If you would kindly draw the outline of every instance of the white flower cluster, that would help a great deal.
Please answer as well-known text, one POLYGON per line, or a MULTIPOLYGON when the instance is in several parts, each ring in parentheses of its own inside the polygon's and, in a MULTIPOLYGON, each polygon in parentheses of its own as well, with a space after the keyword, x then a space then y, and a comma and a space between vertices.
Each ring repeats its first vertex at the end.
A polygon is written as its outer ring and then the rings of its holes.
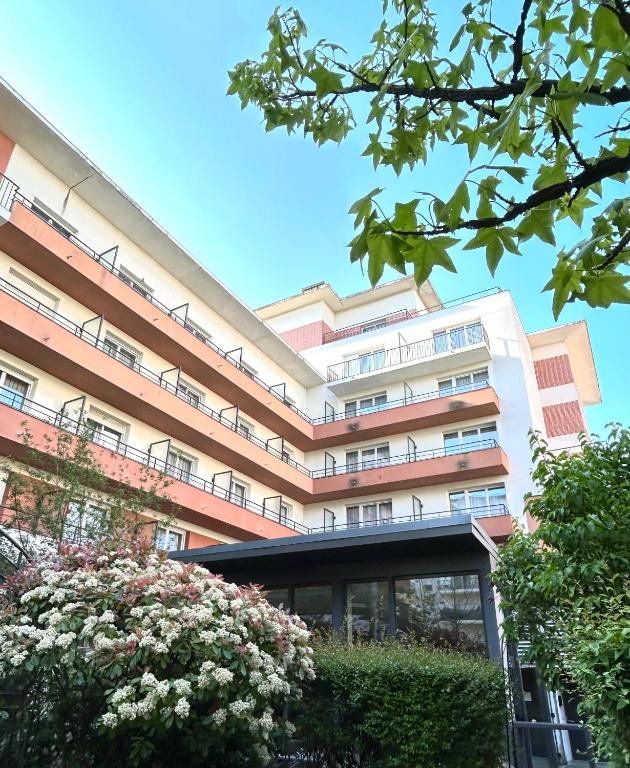
MULTIPOLYGON (((93 675, 115 663, 121 671, 107 700, 98 724, 112 730, 125 721, 151 720, 151 728, 160 722, 166 727, 174 721, 210 723, 220 733, 227 728, 241 727, 261 753, 274 727, 274 706, 299 693, 299 682, 313 677, 312 651, 308 644, 309 634, 303 622, 268 604, 256 588, 244 588, 224 582, 201 567, 163 559, 155 553, 137 555, 123 549, 97 557, 84 550, 71 551, 62 558, 24 571, 0 595, 0 681, 36 657, 38 664, 51 666, 61 663, 80 678, 88 664, 93 675)), ((112 689, 111 678, 105 687, 112 689)))

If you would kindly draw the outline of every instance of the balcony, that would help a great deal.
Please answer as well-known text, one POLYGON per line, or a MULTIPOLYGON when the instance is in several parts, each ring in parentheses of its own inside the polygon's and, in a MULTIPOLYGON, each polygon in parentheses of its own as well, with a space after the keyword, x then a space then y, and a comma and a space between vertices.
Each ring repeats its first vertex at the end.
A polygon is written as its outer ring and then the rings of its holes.
POLYGON ((469 516, 478 520, 485 532, 498 543, 505 541, 514 530, 517 524, 506 506, 502 504, 464 508, 456 510, 452 509, 433 512, 426 512, 413 503, 414 510, 406 514, 393 515, 389 518, 379 519, 371 521, 364 521, 337 523, 334 519, 327 525, 311 527, 308 533, 318 533, 338 531, 362 528, 369 528, 411 523, 429 520, 454 518, 462 516, 469 516))
MULTIPOLYGON (((288 518, 283 518, 267 505, 238 497, 213 479, 206 479, 190 473, 174 472, 175 468, 160 459, 121 441, 107 441, 95 436, 90 439, 93 454, 105 473, 114 482, 140 488, 145 482, 146 469, 168 476, 170 483, 165 493, 171 503, 166 503, 166 511, 171 511, 182 519, 240 539, 274 538, 308 532, 308 527, 288 518)), ((69 418, 62 410, 56 411, 5 388, 0 388, 0 453, 17 459, 24 458, 25 448, 20 437, 26 427, 32 435, 34 448, 40 446, 43 453, 49 445, 46 437, 53 437, 62 430, 73 435, 86 434, 84 421, 69 418)))
POLYGON ((360 408, 351 414, 339 413, 313 420, 314 430, 314 448, 323 448, 383 437, 395 434, 448 424, 481 417, 493 416, 500 412, 499 399, 487 380, 436 391, 412 395, 375 406, 360 408))
POLYGON ((137 364, 126 364, 108 353, 103 341, 63 316, 40 304, 27 294, 0 278, 3 300, 0 304, 0 330, 3 340, 3 348, 85 392, 177 439, 292 498, 300 500, 309 494, 312 486, 308 469, 285 456, 273 446, 251 435, 240 432, 236 423, 201 403, 194 403, 161 375, 137 364))
POLYGON ((327 378, 330 387, 337 395, 345 395, 369 386, 371 387, 404 380, 409 377, 443 373, 459 366, 480 364, 490 359, 489 339, 482 323, 474 323, 460 328, 454 328, 436 334, 432 337, 386 350, 376 350, 341 362, 328 367, 327 378))
POLYGON ((449 308, 461 305, 502 292, 501 288, 492 288, 454 299, 431 307, 411 310, 403 309, 374 318, 336 330, 324 333, 322 341, 326 344, 358 335, 362 335, 373 330, 378 330, 389 327, 423 316, 449 308))
POLYGON ((410 489, 433 485, 483 478, 508 474, 509 468, 507 456, 494 439, 488 439, 454 445, 444 448, 408 453, 384 459, 378 459, 318 470, 311 473, 313 478, 313 496, 310 503, 328 501, 378 493, 388 493, 394 490, 410 489))
POLYGON ((135 290, 116 265, 118 245, 100 253, 70 233, 62 231, 41 216, 15 184, 0 173, 0 222, 9 220, 0 230, 0 248, 16 260, 99 315, 106 316, 110 322, 208 387, 299 447, 311 437, 310 418, 285 398, 283 384, 270 385, 245 371, 235 350, 226 352, 200 334, 186 319, 187 308, 171 308, 148 292, 135 290))

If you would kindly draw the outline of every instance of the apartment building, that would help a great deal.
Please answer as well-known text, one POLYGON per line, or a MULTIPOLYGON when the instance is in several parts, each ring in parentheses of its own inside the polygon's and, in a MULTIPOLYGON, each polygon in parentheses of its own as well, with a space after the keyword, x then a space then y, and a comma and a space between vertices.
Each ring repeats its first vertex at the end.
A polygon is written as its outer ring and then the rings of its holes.
MULTIPOLYGON (((0 92, 0 453, 20 472, 20 435, 24 421, 36 438, 81 424, 90 427, 95 453, 108 468, 114 455, 126 465, 130 484, 144 464, 171 475, 176 518, 168 529, 158 526, 162 543, 174 550, 361 528, 469 516, 486 536, 500 542, 526 520, 522 496, 531 489, 528 429, 539 429, 555 448, 572 446, 586 425, 583 408, 601 399, 586 325, 582 322, 526 333, 509 292, 494 290, 444 303, 428 281, 418 289, 408 277, 342 298, 325 282, 253 312, 4 82, 0 92)), ((8 476, 0 479, 0 499, 8 476)))

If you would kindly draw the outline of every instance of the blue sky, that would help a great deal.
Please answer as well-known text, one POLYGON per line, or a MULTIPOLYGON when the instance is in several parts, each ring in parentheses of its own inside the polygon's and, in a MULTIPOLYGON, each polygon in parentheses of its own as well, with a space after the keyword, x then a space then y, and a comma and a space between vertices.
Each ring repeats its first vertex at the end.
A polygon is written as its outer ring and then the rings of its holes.
MULTIPOLYGON (((296 292, 313 281, 328 280, 341 295, 369 287, 359 267, 349 263, 346 245, 352 235, 352 220, 346 212, 352 202, 377 185, 387 188, 385 200, 408 199, 412 190, 429 189, 447 199, 465 171, 450 150, 440 150, 429 163, 399 183, 390 171, 374 173, 370 160, 360 157, 367 137, 357 132, 341 146, 318 147, 298 135, 266 134, 254 109, 242 112, 236 99, 225 96, 228 69, 243 58, 255 58, 266 45, 266 22, 276 0, 188 1, 176 4, 162 0, 38 0, 32 3, 6 0, 0 4, 0 74, 253 308, 296 292)), ((431 280, 445 301, 495 284, 512 291, 527 331, 552 326, 551 294, 540 294, 554 260, 554 249, 536 240, 527 242, 523 257, 506 255, 492 281, 481 252, 462 252, 456 259, 458 275, 436 271, 431 280)), ((589 325, 604 402, 587 410, 590 429, 601 432, 610 419, 630 423, 628 407, 630 384, 629 312, 625 306, 595 311, 580 303, 564 309, 560 323, 585 318, 589 325)), ((366 47, 379 19, 380 0, 304 0, 298 4, 314 36, 346 42, 356 51, 366 47)), ((580 236, 575 228, 560 233, 567 246, 580 236)), ((454 23, 462 2, 450 1, 454 23)))

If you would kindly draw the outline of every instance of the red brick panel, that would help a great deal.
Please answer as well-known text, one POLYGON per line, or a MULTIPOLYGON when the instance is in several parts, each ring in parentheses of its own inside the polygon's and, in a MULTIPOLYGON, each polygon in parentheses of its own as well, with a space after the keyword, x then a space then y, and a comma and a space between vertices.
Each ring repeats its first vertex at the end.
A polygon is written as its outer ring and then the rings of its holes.
POLYGON ((0 132, 0 173, 4 173, 7 167, 15 145, 13 141, 7 137, 4 133, 0 132))
POLYGON ((553 437, 574 434, 587 430, 578 401, 567 402, 543 407, 543 412, 546 430, 548 437, 553 437))
POLYGON ((299 351, 321 345, 323 340, 323 334, 331 331, 331 329, 325 322, 320 320, 284 332, 279 335, 295 350, 299 351))
POLYGON ((538 386, 540 390, 570 383, 574 381, 569 359, 569 356, 565 354, 534 361, 535 370, 538 386))

